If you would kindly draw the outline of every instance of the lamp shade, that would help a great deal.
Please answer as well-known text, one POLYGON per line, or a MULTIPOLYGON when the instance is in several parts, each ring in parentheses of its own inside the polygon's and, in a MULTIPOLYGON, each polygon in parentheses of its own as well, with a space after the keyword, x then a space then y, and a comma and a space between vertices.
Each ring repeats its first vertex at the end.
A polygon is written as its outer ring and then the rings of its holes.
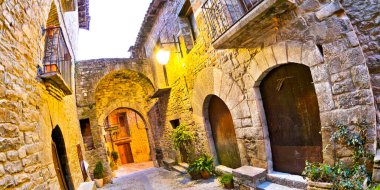
POLYGON ((170 56, 170 51, 165 50, 161 49, 156 53, 156 58, 159 64, 164 65, 166 65, 168 63, 170 56))

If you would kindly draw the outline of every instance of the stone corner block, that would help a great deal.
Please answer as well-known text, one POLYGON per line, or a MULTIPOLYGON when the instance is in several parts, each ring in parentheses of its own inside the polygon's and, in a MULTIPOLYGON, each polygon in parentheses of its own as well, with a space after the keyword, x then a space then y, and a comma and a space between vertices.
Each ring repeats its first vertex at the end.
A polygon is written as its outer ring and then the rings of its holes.
POLYGON ((234 177, 238 182, 239 184, 247 186, 254 188, 256 188, 257 184, 261 181, 264 181, 266 177, 267 173, 267 171, 266 169, 249 166, 242 166, 242 167, 232 170, 232 173, 234 177))
POLYGON ((343 8, 339 2, 340 1, 334 1, 329 4, 323 7, 323 8, 316 12, 316 17, 321 21, 332 15, 336 12, 343 9, 343 8))
POLYGON ((89 181, 91 182, 85 182, 81 183, 79 187, 78 186, 78 190, 97 190, 96 186, 94 181, 89 181))

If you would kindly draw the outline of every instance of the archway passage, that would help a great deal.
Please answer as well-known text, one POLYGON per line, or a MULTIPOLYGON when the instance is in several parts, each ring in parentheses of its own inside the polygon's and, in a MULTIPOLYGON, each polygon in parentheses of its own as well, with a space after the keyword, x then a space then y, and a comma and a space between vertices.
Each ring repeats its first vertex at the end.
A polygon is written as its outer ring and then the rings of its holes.
POLYGON ((74 189, 70 173, 66 151, 64 139, 61 131, 59 127, 57 125, 52 132, 52 155, 55 168, 57 176, 61 189, 65 190, 70 189, 74 189))
POLYGON ((321 126, 318 104, 310 70, 307 66, 291 63, 274 69, 265 77, 260 86, 261 93, 268 125, 272 153, 273 165, 273 170, 294 174, 301 174, 305 166, 305 161, 322 162, 322 140, 320 132, 321 126))
POLYGON ((151 160, 150 155, 150 149, 146 125, 140 114, 135 111, 131 109, 125 108, 118 108, 110 113, 106 119, 105 124, 105 131, 107 132, 106 139, 108 150, 117 152, 119 156, 118 164, 121 165, 136 163, 147 162, 151 160))
POLYGON ((237 168, 241 166, 241 162, 239 153, 235 131, 231 114, 226 104, 217 96, 213 95, 210 100, 208 110, 208 114, 215 146, 219 163, 220 164, 232 168, 237 168))

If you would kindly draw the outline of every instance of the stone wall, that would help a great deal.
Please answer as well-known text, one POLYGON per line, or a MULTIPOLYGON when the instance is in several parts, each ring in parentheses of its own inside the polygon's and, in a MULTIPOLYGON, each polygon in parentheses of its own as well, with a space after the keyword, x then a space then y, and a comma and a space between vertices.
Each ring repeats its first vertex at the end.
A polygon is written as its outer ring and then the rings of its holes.
POLYGON ((90 60, 78 62, 76 66, 76 83, 77 87, 76 91, 78 111, 78 116, 81 120, 89 118, 95 147, 95 150, 86 150, 86 156, 89 162, 91 174, 97 161, 101 160, 105 163, 107 170, 107 181, 111 181, 111 171, 108 165, 107 151, 102 131, 104 127, 106 117, 113 111, 119 108, 129 108, 134 110, 141 114, 147 128, 148 137, 150 144, 151 159, 155 160, 154 152, 153 137, 148 120, 147 114, 153 103, 149 97, 153 94, 155 89, 150 79, 152 79, 151 69, 148 64, 141 61, 137 61, 132 59, 101 59, 97 60, 90 60))
MULTIPOLYGON (((374 102, 366 58, 367 54, 363 54, 363 50, 350 19, 339 2, 306 0, 297 2, 296 8, 277 15, 278 28, 275 34, 267 36, 263 33, 263 42, 256 47, 247 49, 242 48, 238 49, 217 50, 213 48, 210 34, 200 6, 203 2, 192 1, 199 31, 197 42, 189 52, 184 51, 183 57, 173 53, 167 66, 167 70, 171 92, 169 97, 160 98, 161 103, 157 105, 162 115, 157 123, 157 128, 161 138, 159 143, 165 157, 175 158, 175 153, 169 137, 172 130, 170 123, 171 118, 180 118, 181 123, 191 126, 196 136, 194 157, 206 152, 212 153, 212 147, 207 139, 207 130, 205 126, 202 109, 205 100, 195 101, 199 93, 208 96, 207 92, 215 95, 215 91, 208 90, 215 82, 212 72, 204 75, 200 79, 196 79, 205 68, 214 68, 221 71, 223 78, 233 82, 222 83, 221 91, 226 90, 228 98, 223 100, 230 102, 247 103, 248 107, 242 106, 232 111, 240 150, 243 163, 271 169, 271 157, 265 118, 260 92, 257 87, 268 72, 279 65, 291 62, 308 65, 312 72, 315 87, 318 98, 322 130, 323 146, 328 146, 333 124, 337 122, 350 125, 359 120, 365 120, 373 127, 368 133, 368 147, 373 153, 375 149, 375 109, 374 102), (243 97, 237 96, 238 92, 242 93, 243 97), (239 116, 239 112, 245 114, 239 116)), ((164 87, 163 78, 164 74, 160 66, 154 59, 154 48, 159 38, 163 41, 170 41, 170 36, 178 34, 183 51, 187 47, 181 33, 181 20, 176 16, 184 2, 181 0, 167 2, 158 14, 158 18, 143 45, 151 62, 154 73, 155 84, 160 87, 164 87)), ((340 148, 333 150, 330 145, 328 150, 324 154, 324 161, 331 163, 336 157, 346 161, 351 155, 346 152, 340 152, 340 148)))
POLYGON ((342 2, 343 7, 345 8, 355 30, 354 30, 357 36, 366 58, 367 67, 371 76, 371 82, 373 91, 377 105, 377 129, 379 132, 380 126, 380 113, 379 109, 380 105, 380 17, 379 13, 380 5, 380 1, 376 0, 356 1, 347 0, 342 2))
MULTIPOLYGON (((65 142, 69 168, 74 188, 77 188, 83 179, 79 163, 76 145, 79 144, 84 149, 80 133, 79 124, 76 113, 75 95, 69 95, 60 100, 50 95, 43 82, 37 76, 36 66, 42 64, 44 49, 44 37, 40 29, 45 26, 52 1, 59 7, 59 1, 46 0, 42 1, 17 1, 9 0, 0 2, 0 103, 0 189, 10 188, 21 189, 59 189, 58 181, 54 167, 51 148, 53 127, 60 126, 65 142)), ((75 35, 70 33, 64 36, 75 35)), ((60 14, 60 22, 63 19, 60 14)))

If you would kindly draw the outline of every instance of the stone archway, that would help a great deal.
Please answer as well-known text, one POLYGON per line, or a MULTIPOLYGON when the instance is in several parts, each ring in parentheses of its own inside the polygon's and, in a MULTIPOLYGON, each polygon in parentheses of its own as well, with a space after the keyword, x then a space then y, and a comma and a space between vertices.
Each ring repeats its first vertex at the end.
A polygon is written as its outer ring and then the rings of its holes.
MULTIPOLYGON (((335 159, 334 151, 340 150, 334 150, 333 146, 328 146, 330 142, 331 126, 338 122, 346 124, 354 123, 360 119, 364 119, 368 123, 374 125, 375 123, 373 103, 369 102, 368 106, 346 107, 339 105, 339 95, 333 92, 333 87, 339 86, 339 81, 331 80, 331 75, 329 71, 329 64, 325 59, 322 53, 322 46, 317 46, 314 42, 310 41, 304 43, 296 41, 285 41, 265 48, 256 55, 247 70, 253 82, 253 87, 248 96, 252 98, 257 106, 258 110, 252 117, 260 119, 266 148, 267 165, 269 171, 273 171, 272 154, 267 122, 261 93, 259 88, 262 81, 270 71, 282 65, 290 63, 303 64, 310 68, 314 86, 317 97, 320 115, 322 140, 322 147, 324 150, 322 154, 324 162, 332 164, 335 159)), ((349 75, 341 77, 345 80, 352 80, 349 75)), ((368 73, 360 73, 363 75, 368 75, 368 73)), ((375 125, 371 130, 375 131, 375 125)))
POLYGON ((147 111, 146 111, 138 104, 134 104, 129 102, 121 101, 116 101, 111 104, 111 105, 104 109, 104 110, 98 118, 99 129, 105 127, 103 126, 108 115, 109 115, 115 110, 119 108, 127 108, 132 110, 138 114, 141 118, 143 121, 145 125, 146 131, 148 137, 150 153, 150 158, 153 162, 154 161, 156 160, 155 151, 155 146, 152 132, 150 124, 147 121, 148 116, 147 115, 147 111))
POLYGON ((232 118, 236 135, 239 152, 242 166, 248 163, 246 156, 245 145, 243 139, 238 137, 244 132, 244 127, 248 127, 252 125, 252 122, 250 116, 250 110, 242 92, 236 82, 231 79, 230 76, 226 75, 219 69, 210 67, 211 68, 206 68, 199 72, 196 78, 192 97, 193 117, 196 125, 201 126, 205 129, 208 140, 209 147, 208 148, 210 152, 214 157, 215 164, 219 164, 217 157, 217 153, 210 123, 208 116, 209 102, 213 94, 214 95, 220 98, 226 105, 230 111, 232 118), (209 81, 206 83, 203 81, 209 81))

